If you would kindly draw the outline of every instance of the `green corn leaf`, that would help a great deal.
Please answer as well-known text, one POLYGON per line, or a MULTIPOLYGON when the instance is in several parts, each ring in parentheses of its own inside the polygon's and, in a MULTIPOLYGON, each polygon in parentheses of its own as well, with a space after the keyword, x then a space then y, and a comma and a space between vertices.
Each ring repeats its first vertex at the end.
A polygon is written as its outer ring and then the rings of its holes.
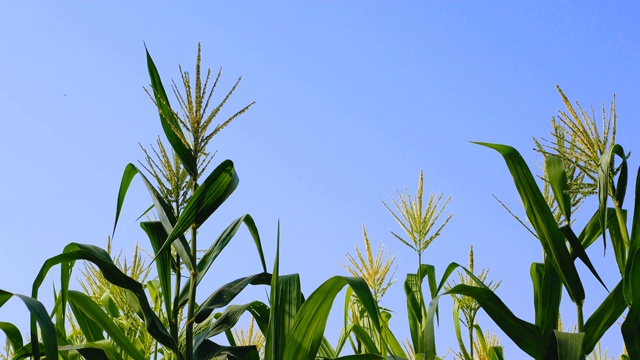
POLYGON ((569 224, 560 228, 561 231, 570 244, 574 254, 584 263, 594 276, 601 284, 608 292, 608 290, 606 286, 600 277, 595 268, 591 262, 580 241, 571 228, 569 224))
POLYGON ((546 254, 552 259, 552 264, 574 303, 583 304, 585 296, 584 289, 572 258, 566 246, 565 241, 545 200, 537 185, 533 176, 521 155, 514 148, 504 145, 484 143, 476 143, 497 150, 503 157, 508 167, 520 196, 523 202, 528 219, 534 228, 546 254))
POLYGON ((621 280, 613 290, 608 295, 596 310, 592 313, 583 326, 583 332, 585 333, 584 344, 584 353, 587 354, 591 353, 599 341, 605 333, 620 317, 627 308, 623 293, 623 281, 621 280))
POLYGON ((238 279, 226 284, 218 289, 201 304, 194 316, 196 323, 202 323, 215 310, 223 307, 227 305, 243 290, 250 284, 255 285, 268 285, 271 281, 271 274, 265 273, 261 273, 238 279))
POLYGON ((373 340, 362 326, 355 324, 352 327, 352 331, 358 340, 359 339, 364 347, 364 349, 367 353, 371 353, 376 355, 380 355, 380 351, 375 344, 373 340))
POLYGON ((533 263, 531 267, 531 275, 534 291, 535 324, 540 327, 543 338, 549 339, 553 334, 553 330, 557 329, 560 307, 562 291, 562 284, 555 270, 547 257, 544 264, 540 263, 533 263))
POLYGON ((167 318, 172 318, 173 310, 172 306, 173 306, 171 297, 172 287, 171 274, 172 276, 172 262, 173 258, 170 252, 166 251, 161 253, 159 251, 167 238, 167 233, 161 222, 153 221, 148 222, 141 222, 140 225, 147 235, 149 239, 155 254, 157 254, 155 264, 158 278, 160 285, 163 303, 165 308, 167 318))
POLYGON ((258 302, 252 302, 244 305, 229 305, 217 319, 217 320, 211 323, 205 330, 194 337, 194 348, 196 352, 201 345, 205 343, 205 340, 209 338, 224 332, 236 325, 241 316, 258 302))
POLYGON ((569 360, 580 360, 584 359, 585 354, 583 353, 582 348, 585 333, 570 333, 558 331, 554 331, 557 343, 558 359, 569 360))
POLYGON ((61 263, 79 260, 86 260, 91 262, 97 266, 106 280, 115 285, 131 291, 135 296, 141 307, 141 310, 144 316, 145 325, 150 335, 164 345, 177 352, 177 344, 164 327, 161 321, 153 311, 151 307, 141 284, 120 271, 115 265, 107 252, 97 246, 75 243, 71 243, 65 247, 62 254, 52 257, 45 262, 33 283, 33 297, 37 298, 38 290, 51 267, 61 263))
POLYGON ((207 360, 211 359, 230 360, 259 360, 259 354, 255 346, 226 346, 217 344, 209 340, 205 340, 196 350, 194 354, 194 360, 207 360))
POLYGON ((606 248, 606 234, 605 229, 608 217, 607 204, 610 185, 613 187, 614 200, 616 208, 621 208, 625 197, 627 182, 627 165, 625 155, 622 146, 615 144, 614 146, 606 150, 600 160, 600 165, 598 168, 598 192, 600 219, 602 230, 605 250, 606 248), (613 174, 613 167, 614 155, 618 155, 622 160, 620 171, 617 183, 614 187, 612 178, 613 174))
MULTIPOLYGON (((420 308, 420 297, 424 296, 422 289, 422 284, 425 277, 427 276, 431 300, 437 293, 438 289, 436 283, 436 274, 434 265, 421 264, 418 270, 415 274, 407 274, 404 287, 406 297, 410 331, 413 345, 416 353, 424 353, 424 343, 421 336, 426 332, 426 323, 422 320, 426 314, 425 301, 420 308)), ((436 317, 439 315, 436 312, 436 317)))
MULTIPOLYGON (((640 248, 640 167, 637 173, 635 189, 635 196, 633 216, 631 230, 632 228, 629 245, 628 254, 636 254, 640 248)), ((632 286, 631 281, 632 278, 631 273, 632 262, 628 259, 625 265, 624 276, 624 295, 628 304, 631 304, 632 297, 631 290, 632 286)))
POLYGON ((351 277, 334 276, 318 287, 303 304, 297 314, 293 325, 288 336, 283 359, 313 360, 323 339, 323 335, 329 313, 334 300, 338 293, 344 286, 348 285, 352 288, 370 317, 375 331, 380 332, 380 321, 378 316, 379 312, 377 305, 364 279, 351 277))
POLYGON ((162 127, 167 138, 173 149, 176 153, 187 171, 192 178, 197 179, 198 175, 197 160, 188 146, 176 115, 171 108, 167 95, 156 67, 148 51, 145 46, 148 70, 155 99, 155 102, 158 108, 162 127))
POLYGON ((231 160, 225 160, 213 171, 197 189, 183 210, 173 229, 169 233, 167 240, 159 251, 161 252, 165 250, 167 246, 180 237, 194 224, 198 227, 204 223, 208 218, 228 197, 237 187, 239 180, 234 168, 231 160))
POLYGON ((504 360, 504 356, 503 347, 501 346, 493 346, 489 348, 488 353, 488 360, 504 360))
POLYGON ((404 360, 406 360, 401 358, 390 356, 384 357, 379 355, 373 354, 357 354, 353 355, 349 355, 333 359, 336 360, 378 360, 383 359, 381 360, 387 359, 404 360))
POLYGON ((278 304, 282 301, 279 297, 278 287, 280 275, 279 274, 279 260, 280 238, 280 221, 278 221, 276 245, 276 251, 273 268, 269 301, 270 306, 268 327, 267 332, 262 331, 266 335, 265 352, 265 360, 280 360, 280 356, 284 353, 285 343, 282 335, 283 329, 276 323, 280 320, 276 320, 278 316, 275 309, 282 306, 278 304))
MULTIPOLYGON (((233 221, 220 235, 207 251, 203 255, 197 265, 197 274, 195 282, 197 286, 204 277, 213 263, 230 242, 243 223, 247 226, 253 238, 261 260, 264 272, 266 272, 266 267, 260 239, 258 232, 252 217, 248 213, 233 221)), ((187 302, 191 282, 187 282, 181 290, 178 303, 180 307, 184 306, 187 302)))
POLYGON ((103 329, 116 344, 126 353, 134 359, 145 360, 144 356, 105 312, 89 297, 81 292, 73 291, 69 291, 69 303, 73 304, 74 314, 77 318, 79 316, 87 318, 94 322, 99 328, 103 329))
POLYGON ((118 352, 114 347, 112 342, 108 340, 103 340, 101 341, 92 342, 76 345, 67 345, 59 347, 59 351, 78 351, 85 359, 108 360, 122 360, 122 358, 118 352))
MULTIPOLYGON (((602 233, 602 229, 599 218, 600 214, 599 210, 596 211, 585 227, 583 229, 578 237, 580 241, 583 248, 586 249, 590 246, 599 238, 602 233)), ((608 220, 606 229, 608 229, 615 224, 617 224, 617 220, 615 218, 615 209, 611 208, 607 209, 608 214, 607 216, 608 220)), ((575 259, 576 255, 571 254, 575 259)))
MULTIPOLYGON (((165 230, 168 233, 172 232, 177 221, 170 206, 164 201, 161 195, 149 181, 145 175, 134 165, 130 163, 125 168, 122 179, 118 198, 114 228, 114 232, 127 191, 130 184, 135 175, 139 174, 150 194, 156 211, 165 230)), ((179 242, 172 244, 178 254, 189 271, 193 270, 192 266, 193 262, 190 255, 189 246, 183 235, 184 231, 179 234, 179 242)), ((166 240, 163 245, 167 245, 166 240)), ((156 252, 156 257, 160 254, 156 252)), ((164 246, 160 249, 164 250, 164 246)))
POLYGON ((620 223, 626 224, 627 215, 626 210, 620 209, 613 209, 615 215, 608 220, 609 225, 608 230, 609 228, 610 239, 620 274, 624 276, 627 260, 628 245, 625 242, 626 229, 621 229, 620 223), (622 220, 618 221, 617 216, 620 216, 622 220))
POLYGON ((547 172, 549 183, 550 184, 556 201, 560 210, 567 221, 569 225, 571 222, 571 199, 568 192, 569 186, 563 160, 559 156, 553 155, 547 155, 545 158, 545 168, 547 172))
POLYGON ((629 292, 631 302, 629 305, 629 310, 623 323, 622 324, 621 329, 625 344, 626 349, 630 359, 640 359, 640 328, 640 250, 637 250, 633 255, 629 257, 629 261, 632 262, 630 269, 628 282, 624 283, 624 287, 629 284, 630 289, 624 289, 625 292, 629 292))
MULTIPOLYGON (((487 287, 478 287, 459 284, 448 291, 435 297, 429 306, 427 322, 428 320, 432 324, 438 299, 443 295, 454 294, 469 296, 475 299, 489 316, 519 348, 534 358, 542 358, 545 354, 545 347, 546 343, 538 326, 527 322, 515 316, 507 306, 487 287)), ((435 352, 427 352, 427 360, 435 358, 435 352)))
MULTIPOLYGON (((47 357, 53 359, 57 357, 57 340, 55 328, 44 306, 35 298, 9 292, 0 289, 0 308, 10 299, 15 296, 23 302, 29 311, 33 320, 31 328, 31 339, 38 339, 38 329, 41 334, 44 345, 44 352, 47 357), (38 328, 35 323, 39 326, 38 328)), ((39 356, 40 350, 37 341, 31 345, 33 355, 34 353, 37 358, 39 356)), ((17 342, 18 338, 13 333, 10 338, 17 342)), ((14 332, 10 329, 10 333, 14 332)), ((10 328, 10 326, 5 327, 10 328)))
POLYGON ((23 346, 23 339, 19 329, 11 323, 5 322, 0 322, 0 328, 4 333, 6 338, 13 349, 16 350, 23 346))
POLYGON ((85 314, 85 310, 81 307, 74 301, 70 301, 69 304, 76 320, 83 334, 87 341, 92 343, 100 341, 105 340, 103 332, 104 328, 97 322, 95 321, 89 316, 85 314))
POLYGON ((384 341, 389 347, 389 349, 394 356, 398 356, 403 358, 407 358, 407 356, 402 347, 402 346, 395 336, 391 331, 389 325, 390 316, 385 318, 384 311, 381 317, 382 325, 382 337, 384 341))

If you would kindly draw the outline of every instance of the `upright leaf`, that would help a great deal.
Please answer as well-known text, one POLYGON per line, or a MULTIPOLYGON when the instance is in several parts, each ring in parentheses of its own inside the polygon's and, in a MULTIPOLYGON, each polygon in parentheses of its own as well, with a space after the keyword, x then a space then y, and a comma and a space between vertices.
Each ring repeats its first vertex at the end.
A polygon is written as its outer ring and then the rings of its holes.
POLYGON ((545 158, 545 168, 548 175, 549 184, 550 184, 556 201, 560 210, 569 225, 571 222, 571 199, 568 192, 569 188, 566 172, 562 158, 555 155, 547 155, 545 158))
POLYGON ((155 99, 155 102, 159 112, 162 127, 167 139, 178 156, 186 169, 192 178, 198 178, 197 160, 188 146, 176 115, 171 107, 160 77, 156 67, 148 51, 145 48, 146 52, 148 70, 155 99))

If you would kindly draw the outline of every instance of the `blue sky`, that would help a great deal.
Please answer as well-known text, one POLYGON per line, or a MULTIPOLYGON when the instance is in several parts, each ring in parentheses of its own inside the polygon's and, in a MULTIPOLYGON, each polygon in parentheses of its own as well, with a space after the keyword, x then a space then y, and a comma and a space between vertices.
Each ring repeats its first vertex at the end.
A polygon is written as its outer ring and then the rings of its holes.
MULTIPOLYGON (((4 233, 0 258, 1 288, 26 294, 40 265, 71 241, 104 245, 113 225, 116 194, 125 164, 143 159, 138 144, 149 145, 162 133, 155 108, 141 87, 149 85, 143 48, 146 43, 165 81, 179 79, 178 64, 192 71, 198 42, 202 42, 203 66, 224 70, 220 90, 229 89, 240 75, 242 82, 226 109, 228 114, 255 100, 257 105, 213 140, 218 160, 233 159, 241 180, 239 188, 203 230, 212 239, 233 219, 247 212, 256 219, 269 261, 273 260, 278 219, 282 227, 282 272, 299 272, 307 295, 333 274, 343 274, 344 255, 362 244, 361 228, 364 223, 372 242, 383 241, 397 256, 396 284, 382 303, 397 312, 391 324, 398 337, 408 337, 402 280, 407 272, 415 271, 416 255, 389 235, 400 230, 380 201, 406 186, 415 193, 419 171, 425 171, 425 190, 451 194, 452 221, 423 257, 441 273, 450 261, 466 263, 469 245, 475 245, 477 267, 491 267, 491 278, 503 281, 498 293, 520 318, 534 321, 529 265, 543 256, 539 244, 504 211, 491 194, 520 210, 514 186, 499 155, 468 141, 500 142, 517 147, 533 169, 540 157, 532 151, 532 137, 547 137, 551 118, 564 106, 554 86, 559 84, 570 99, 597 110, 617 95, 618 142, 634 152, 640 107, 640 10, 629 2, 504 2, 494 1, 420 2, 362 1, 284 2, 194 2, 186 3, 71 1, 62 3, 13 1, 0 4, 3 55, 0 59, 0 105, 4 137, 0 145, 5 161, 0 190, 5 203, 0 212, 4 233)), ((260 270, 247 232, 243 230, 211 274, 211 286, 260 270)), ((150 203, 142 183, 134 182, 113 245, 129 254, 136 241, 149 248, 135 219, 150 203)), ((589 253, 609 286, 616 281, 613 255, 602 256, 601 244, 589 253)), ((448 310, 443 310, 443 320, 437 334, 440 355, 455 344, 448 310)), ((593 311, 605 293, 585 271, 583 276, 587 289, 586 313, 593 311)), ((0 319, 26 324, 26 314, 16 302, 14 307, 0 309, 0 319)), ((623 346, 615 325, 603 344, 616 354, 623 346)), ((326 333, 330 339, 338 338, 339 305, 326 333)), ((518 358, 523 354, 502 335, 507 357, 518 358)), ((567 299, 565 321, 575 322, 574 310, 567 299)), ((500 331, 489 319, 481 318, 483 329, 500 331)), ((577 223, 588 218, 594 209, 586 204, 577 223)), ((450 300, 444 300, 443 308, 450 309, 450 300)), ((631 169, 639 165, 631 156, 631 169)))

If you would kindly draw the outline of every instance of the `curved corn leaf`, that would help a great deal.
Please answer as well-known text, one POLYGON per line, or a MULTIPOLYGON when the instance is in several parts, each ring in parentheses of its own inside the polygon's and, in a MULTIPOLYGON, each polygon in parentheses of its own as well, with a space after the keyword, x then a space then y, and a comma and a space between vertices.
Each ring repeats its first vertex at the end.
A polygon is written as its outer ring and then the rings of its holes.
POLYGON ((127 337, 124 333, 102 309, 88 296, 80 292, 74 291, 68 291, 69 303, 73 305, 74 315, 77 318, 84 318, 94 322, 99 328, 103 329, 114 342, 128 355, 134 359, 143 360, 146 358, 127 337))
POLYGON ((34 298, 36 298, 39 288, 51 267, 60 263, 81 260, 86 260, 91 262, 97 266, 106 280, 115 285, 129 290, 133 293, 140 305, 144 318, 145 325, 150 335, 154 337, 160 343, 176 352, 178 348, 177 344, 167 331, 159 318, 153 311, 151 307, 141 284, 120 271, 115 265, 107 252, 96 246, 84 244, 70 243, 65 248, 62 254, 52 257, 45 262, 33 283, 33 290, 34 298))
POLYGON ((623 148, 618 144, 616 144, 605 151, 600 160, 600 164, 598 168, 598 192, 600 219, 600 223, 602 228, 604 244, 606 250, 606 234, 604 230, 607 223, 608 213, 606 210, 609 190, 612 186, 614 203, 616 208, 621 208, 625 197, 627 182, 627 164, 623 148), (617 184, 613 186, 613 167, 614 155, 618 155, 622 160, 619 174, 617 184))
POLYGON ((85 314, 85 310, 79 305, 75 301, 71 301, 68 303, 74 316, 76 321, 86 340, 91 343, 100 341, 105 340, 104 333, 103 334, 104 329, 99 323, 95 321, 90 317, 85 314))
POLYGON ((23 346, 23 339, 19 329, 11 323, 5 322, 0 322, 0 328, 4 333, 7 340, 13 349, 16 350, 23 346))
POLYGON ((459 284, 442 294, 437 296, 431 303, 429 311, 429 320, 433 322, 433 308, 441 295, 454 294, 469 296, 475 299, 489 316, 519 348, 534 358, 542 358, 545 353, 545 347, 546 343, 538 326, 527 322, 515 316, 511 311, 494 292, 485 287, 476 287, 463 284, 459 284))
POLYGON ((559 156, 553 155, 547 155, 545 158, 545 168, 548 176, 548 180, 559 208, 569 225, 571 222, 571 200, 568 192, 569 188, 566 172, 563 160, 559 156))
MULTIPOLYGON (((0 308, 10 299, 14 296, 22 300, 29 311, 32 319, 31 334, 31 339, 38 339, 38 329, 35 324, 39 325, 39 332, 41 333, 44 346, 45 355, 49 358, 53 359, 57 357, 57 340, 55 328, 44 306, 35 298, 13 293, 0 289, 0 308)), ((37 358, 40 351, 37 342, 32 344, 32 352, 37 358)), ((12 333, 10 341, 17 341, 18 339, 11 328, 8 333, 12 333)), ((10 329, 10 326, 5 327, 10 329)), ((21 348, 25 349, 26 347, 21 348)))
POLYGON ((215 309, 221 308, 227 305, 243 290, 250 284, 255 285, 269 285, 271 281, 271 274, 265 273, 260 273, 253 275, 238 279, 226 284, 218 289, 201 304, 194 316, 196 323, 200 323, 210 316, 215 309))
POLYGON ((253 306, 260 306, 257 301, 242 305, 229 305, 217 319, 216 321, 211 323, 205 330, 194 337, 194 348, 196 352, 201 345, 204 344, 206 339, 222 333, 236 325, 241 316, 253 306))
POLYGON ((280 228, 280 221, 278 220, 276 243, 276 250, 272 274, 269 302, 270 307, 269 312, 269 319, 267 331, 262 330, 266 337, 265 350, 264 354, 265 360, 279 360, 284 352, 285 345, 284 336, 284 328, 277 323, 282 320, 277 320, 276 308, 281 307, 280 302, 285 302, 279 298, 279 292, 277 291, 280 278, 279 271, 280 228))
POLYGON ((395 336, 391 331, 389 325, 390 316, 385 316, 386 311, 381 314, 382 328, 382 337, 385 343, 388 345, 389 349, 394 356, 398 356, 403 358, 407 358, 407 356, 402 347, 402 346, 395 336))
POLYGON ((364 347, 364 351, 367 353, 371 353, 376 355, 380 355, 380 351, 373 340, 362 326, 354 324, 351 330, 354 334, 360 341, 364 347))
POLYGON ((570 244, 574 254, 584 263, 594 276, 601 284, 608 292, 608 289, 598 274, 585 251, 580 241, 571 228, 569 224, 560 228, 561 231, 570 244))
MULTIPOLYGON (((266 273, 266 265, 258 231, 253 219, 248 213, 235 220, 223 231, 212 245, 203 255, 197 265, 197 275, 195 281, 196 287, 207 273, 213 263, 235 235, 243 223, 247 226, 253 238, 261 260, 264 272, 266 273)), ((187 303, 189 291, 191 285, 188 281, 181 290, 179 297, 178 306, 181 307, 187 303)))
POLYGON ((608 220, 610 239, 620 274, 624 276, 627 260, 628 245, 626 228, 621 228, 621 223, 626 227, 627 217, 627 213, 625 209, 612 209, 615 215, 608 220))
POLYGON ((536 232, 545 252, 553 260, 551 262, 567 290, 573 302, 577 304, 582 304, 585 297, 584 289, 572 258, 565 244, 564 237, 561 233, 547 204, 522 156, 512 147, 504 145, 485 143, 476 143, 497 150, 503 157, 508 167, 525 208, 526 213, 529 220, 536 232))
POLYGON ((328 316, 334 300, 338 293, 344 286, 348 285, 352 288, 371 318, 374 330, 380 333, 379 309, 364 279, 353 277, 334 276, 318 287, 303 304, 297 314, 293 325, 287 338, 287 342, 282 359, 313 360, 321 344, 328 316))
POLYGON ((194 352, 194 360, 201 360, 215 359, 226 360, 260 360, 256 346, 225 346, 217 344, 209 340, 205 340, 194 352))
POLYGON ((159 252, 165 251, 167 246, 180 237, 194 224, 198 227, 221 205, 236 188, 239 181, 231 160, 225 160, 215 169, 212 172, 198 188, 189 200, 187 204, 180 215, 171 231, 167 230, 169 235, 159 252))
MULTIPOLYGON (((149 181, 145 175, 134 165, 130 163, 125 168, 122 179, 118 198, 114 228, 114 232, 127 191, 130 184, 135 175, 139 174, 148 190, 151 196, 155 209, 166 232, 171 233, 177 221, 172 209, 163 199, 161 195, 149 181)), ((193 262, 190 255, 189 246, 183 235, 184 231, 178 235, 180 242, 172 244, 178 254, 189 271, 193 270, 193 262)), ((155 252, 156 258, 159 253, 155 252)), ((163 245, 167 245, 166 240, 163 245)), ((164 246, 160 249, 164 250, 164 246)))
POLYGON ((92 342, 76 345, 67 345, 59 347, 59 351, 78 351, 85 359, 108 360, 122 360, 122 358, 118 352, 114 347, 111 341, 107 340, 103 340, 101 341, 92 342))
MULTIPOLYGON (((631 235, 629 245, 628 254, 632 255, 637 253, 640 249, 640 167, 637 173, 635 189, 635 195, 634 208, 631 229, 631 235)), ((632 286, 631 282, 632 278, 631 272, 632 262, 630 257, 625 264, 624 277, 624 296, 628 304, 631 304, 632 297, 631 290, 632 286)), ((635 281, 638 281, 637 277, 635 281)))
POLYGON ((172 287, 171 277, 172 273, 172 264, 173 258, 170 252, 166 251, 161 253, 158 252, 167 238, 167 233, 161 222, 153 221, 148 222, 141 222, 140 225, 147 235, 149 239, 155 254, 157 254, 155 264, 158 278, 160 285, 162 298, 166 313, 168 317, 172 316, 173 312, 171 295, 172 287))
MULTIPOLYGON (((578 237, 580 241, 583 248, 586 249, 595 242, 602 233, 602 229, 599 217, 600 213, 598 209, 596 211, 585 227, 584 227, 578 237)), ((613 224, 617 222, 615 218, 615 209, 611 208, 607 208, 608 216, 608 220, 606 229, 610 229, 613 224)), ((575 259, 576 255, 571 254, 575 259)))
POLYGON ((600 305, 591 315, 584 324, 583 329, 585 336, 583 345, 585 354, 591 353, 599 341, 605 333, 620 317, 627 308, 623 293, 623 281, 621 280, 613 290, 608 295, 600 305))
POLYGON ((188 146, 176 115, 171 108, 167 95, 156 67, 145 45, 148 70, 155 99, 155 102, 159 112, 162 127, 167 138, 173 149, 180 159, 185 168, 192 178, 198 179, 197 159, 190 150, 188 146))

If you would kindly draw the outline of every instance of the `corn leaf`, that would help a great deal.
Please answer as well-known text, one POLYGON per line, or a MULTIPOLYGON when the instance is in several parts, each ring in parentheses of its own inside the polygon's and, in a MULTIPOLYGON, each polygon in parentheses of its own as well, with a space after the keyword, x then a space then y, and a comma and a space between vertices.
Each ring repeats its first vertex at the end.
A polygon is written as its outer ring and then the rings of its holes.
MULTIPOLYGON (((172 232, 177 221, 170 206, 164 201, 161 195, 149 181, 145 175, 134 165, 130 163, 125 168, 122 179, 117 203, 116 216, 114 227, 114 233, 127 191, 130 184, 135 175, 139 174, 148 190, 151 196, 155 209, 164 228, 167 233, 172 232)), ((172 244, 178 254, 189 271, 193 271, 192 263, 193 263, 190 255, 189 246, 182 233, 179 235, 180 242, 172 244)), ((165 241, 161 250, 168 243, 165 241)), ((156 252, 156 257, 160 254, 156 252)))
POLYGON ((61 351, 78 351, 85 359, 108 360, 122 360, 122 358, 118 352, 114 347, 112 342, 108 340, 104 340, 100 341, 92 342, 76 345, 70 345, 60 346, 59 349, 61 351))
POLYGON ((584 359, 584 354, 582 350, 582 347, 585 334, 583 333, 571 333, 559 331, 554 331, 557 343, 558 359, 569 360, 580 360, 584 359))
POLYGON ((185 138, 176 115, 171 108, 167 95, 156 67, 148 51, 145 46, 148 70, 155 99, 155 102, 159 112, 162 127, 167 138, 173 149, 180 159, 185 168, 192 178, 198 178, 197 160, 184 140, 185 138))
MULTIPOLYGON (((195 281, 196 287, 204 277, 213 263, 230 242, 244 222, 251 234, 253 239, 262 263, 263 271, 266 272, 266 265, 259 235, 253 219, 248 213, 236 219, 223 231, 212 245, 203 255, 197 265, 197 275, 195 281)), ((184 306, 187 302, 191 284, 188 281, 181 290, 178 303, 180 307, 184 306)))
POLYGON ((196 323, 201 323, 216 309, 226 306, 243 290, 250 284, 255 285, 268 285, 271 281, 271 274, 265 273, 261 273, 238 279, 226 284, 218 289, 207 298, 199 307, 194 316, 196 323))
POLYGON ((353 277, 334 276, 318 287, 303 304, 298 313, 288 336, 283 359, 313 360, 321 344, 328 316, 334 300, 339 291, 347 285, 352 288, 370 317, 375 331, 380 332, 380 321, 378 316, 379 312, 377 305, 364 279, 353 277))
POLYGON ((548 257, 544 263, 533 263, 531 267, 531 276, 533 285, 534 295, 535 323, 540 328, 543 338, 549 339, 553 334, 553 330, 557 330, 562 291, 562 284, 553 267, 549 262, 548 257))
POLYGON ((599 202, 600 224, 601 224, 605 249, 606 249, 606 234, 605 229, 608 217, 607 204, 610 186, 613 187, 613 196, 616 208, 621 208, 623 203, 624 197, 626 192, 627 180, 627 165, 625 155, 622 146, 616 144, 605 151, 600 160, 600 165, 598 168, 598 196, 599 202), (613 185, 613 169, 614 155, 618 155, 622 160, 619 174, 617 184, 613 185))
POLYGON ((13 349, 16 350, 23 346, 23 339, 19 329, 11 323, 5 322, 0 322, 0 328, 4 333, 6 338, 13 349))
POLYGON ((628 283, 631 288, 623 290, 629 291, 631 303, 629 306, 629 310, 624 321, 621 326, 621 329, 626 349, 630 359, 640 359, 640 273, 640 250, 637 250, 634 255, 629 257, 629 261, 632 262, 628 276, 630 277, 628 283))
MULTIPOLYGON (((639 168, 636 176, 635 195, 634 207, 631 230, 631 235, 629 245, 628 254, 632 255, 637 253, 640 249, 640 168, 639 168)), ((629 258, 625 264, 624 277, 624 294, 627 304, 631 304, 632 295, 631 292, 632 287, 631 280, 632 280, 631 271, 632 262, 629 258)), ((638 281, 637 277, 634 281, 638 281)))
MULTIPOLYGON (((53 359, 57 357, 57 340, 55 328, 44 306, 35 298, 13 293, 0 289, 0 308, 10 299, 14 296, 20 299, 25 304, 31 315, 33 322, 31 329, 31 339, 38 339, 38 329, 42 336, 45 355, 49 358, 53 359), (36 322, 39 327, 36 327, 36 322)), ((31 347, 36 357, 39 355, 40 350, 36 341, 31 347)), ((17 343, 17 338, 11 326, 5 326, 12 333, 10 341, 12 340, 17 343)))
POLYGON ((194 224, 198 227, 220 206, 237 187, 239 180, 234 168, 232 160, 226 160, 213 170, 205 180, 198 188, 188 202, 180 215, 173 228, 169 233, 167 240, 159 251, 161 252, 165 250, 167 246, 180 237, 194 224))
POLYGON ((219 359, 224 360, 260 360, 256 346, 227 346, 221 345, 209 340, 205 340, 196 350, 194 353, 194 359, 197 360, 219 359))
POLYGON ((603 335, 620 317, 627 308, 623 293, 623 283, 622 279, 613 290, 608 295, 596 310, 592 313, 583 326, 583 332, 585 333, 584 344, 584 353, 587 354, 591 353, 603 335))
POLYGON ((158 278, 160 285, 162 298, 167 316, 170 318, 173 314, 171 294, 172 286, 171 278, 172 272, 172 263, 173 259, 170 252, 166 252, 158 253, 167 238, 167 233, 161 222, 155 221, 150 221, 148 222, 141 222, 140 225, 147 235, 149 239, 155 254, 158 254, 155 263, 158 278))
POLYGON ((552 260, 552 264, 574 303, 581 305, 584 301, 585 295, 583 286, 572 258, 566 246, 565 241, 545 200, 537 185, 533 176, 521 155, 514 148, 504 145, 484 143, 476 143, 497 150, 503 157, 513 178, 516 187, 524 205, 527 216, 536 232, 545 252, 552 260))
POLYGON ((96 246, 84 244, 71 243, 65 247, 62 254, 53 257, 45 261, 33 284, 33 298, 37 297, 38 290, 51 267, 60 263, 81 260, 86 260, 91 262, 97 266, 106 280, 115 285, 129 290, 133 293, 140 305, 144 318, 145 325, 149 334, 162 344, 177 352, 177 344, 167 331, 161 321, 152 309, 141 284, 120 271, 115 265, 107 252, 96 246))
POLYGON ((545 168, 547 172, 549 184, 550 184, 557 204, 568 224, 571 224, 571 200, 568 192, 569 188, 566 172, 562 158, 555 155, 547 155, 545 158, 545 168))

